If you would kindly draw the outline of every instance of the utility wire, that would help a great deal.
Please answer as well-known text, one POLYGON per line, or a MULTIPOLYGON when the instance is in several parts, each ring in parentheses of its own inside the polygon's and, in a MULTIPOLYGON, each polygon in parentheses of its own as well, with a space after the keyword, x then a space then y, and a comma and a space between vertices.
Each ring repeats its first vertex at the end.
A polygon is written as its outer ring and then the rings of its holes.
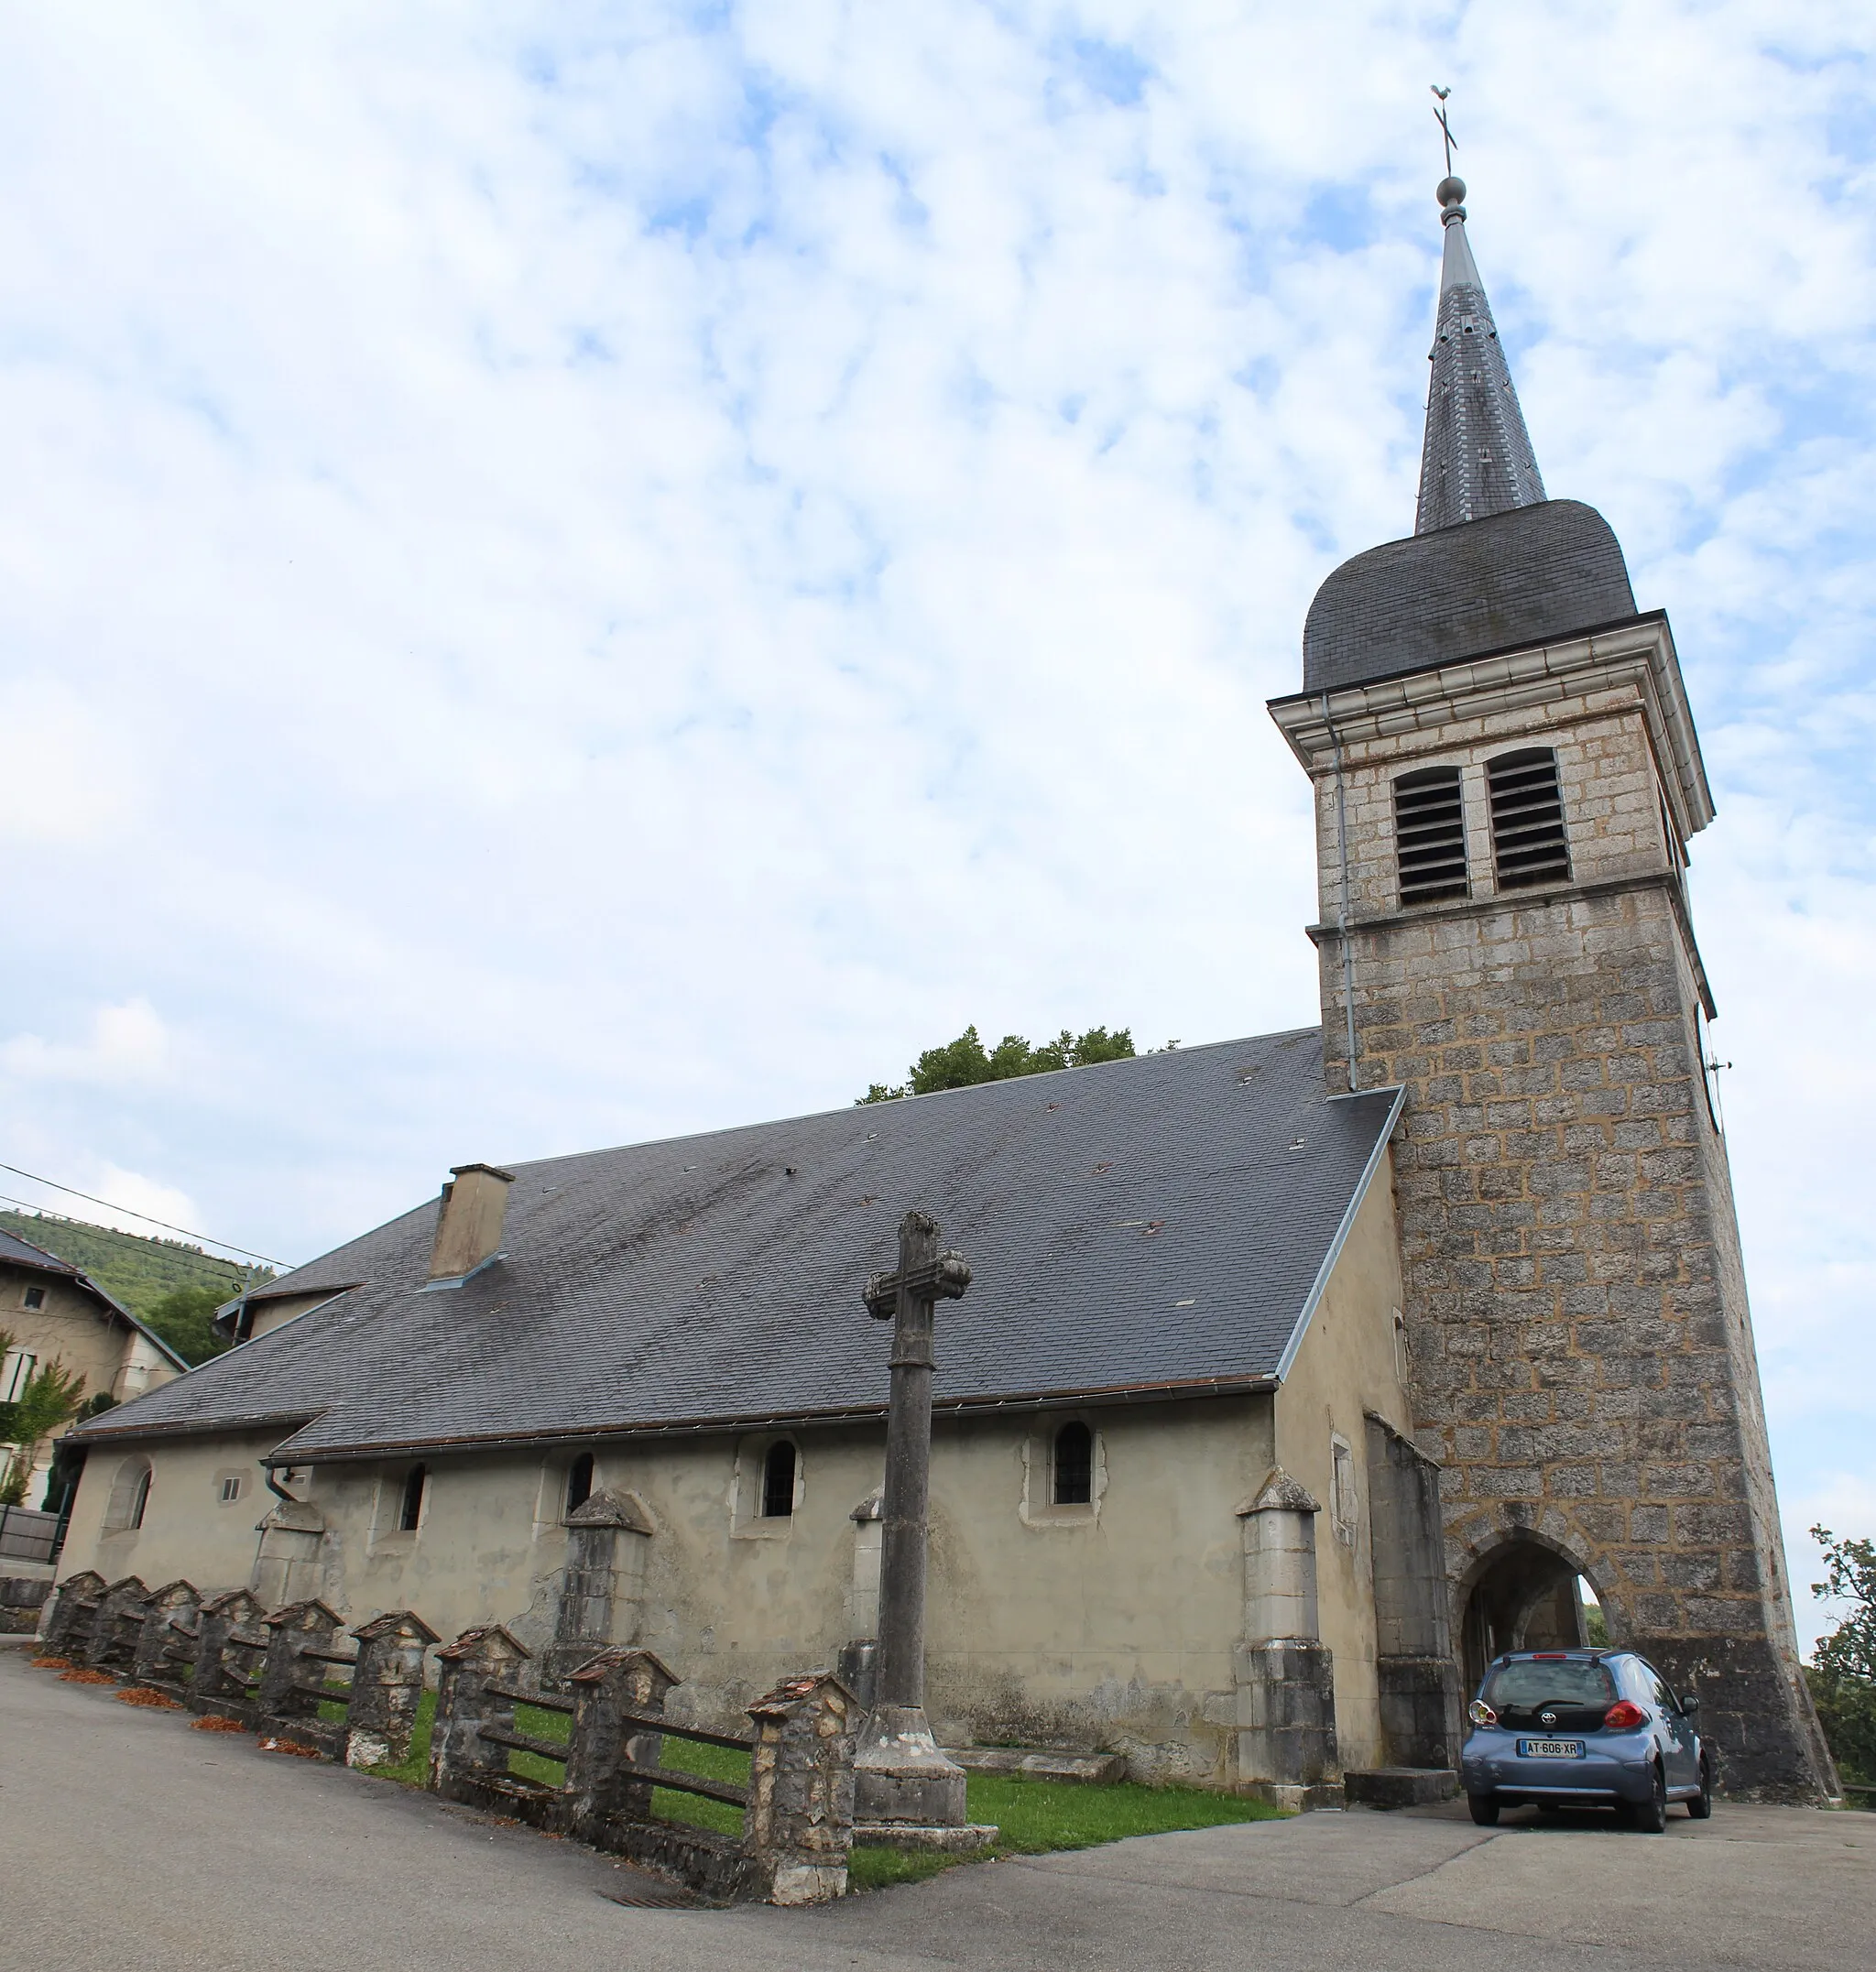
POLYGON ((50 1188, 142 1220, 188 1238, 201 1240, 278 1268, 289 1269, 292 1265, 198 1232, 178 1226, 131 1208, 127 1208, 5 1163, 0 1163, 0 1169, 50 1188))
MULTIPOLYGON (((139 1245, 147 1250, 153 1247, 160 1251, 173 1246, 173 1242, 154 1240, 150 1236, 136 1235, 118 1228, 52 1215, 36 1203, 18 1199, 11 1194, 0 1193, 0 1204, 18 1207, 23 1215, 38 1219, 50 1218, 55 1226, 65 1225, 79 1228, 87 1234, 97 1234, 139 1245)), ((206 1263, 222 1266, 241 1280, 245 1280, 258 1269, 221 1255, 191 1248, 187 1258, 178 1257, 177 1264, 192 1266, 206 1263)))

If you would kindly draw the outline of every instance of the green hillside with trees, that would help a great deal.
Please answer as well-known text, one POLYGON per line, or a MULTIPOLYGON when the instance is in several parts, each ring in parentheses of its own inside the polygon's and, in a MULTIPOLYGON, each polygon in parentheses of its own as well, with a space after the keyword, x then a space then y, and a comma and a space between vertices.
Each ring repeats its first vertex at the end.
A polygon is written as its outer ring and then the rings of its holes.
POLYGON ((258 1285, 275 1278, 271 1269, 249 1269, 184 1241, 143 1237, 54 1215, 0 1210, 1 1228, 81 1269, 191 1363, 202 1361, 227 1346, 212 1326, 213 1311, 248 1284, 258 1285))

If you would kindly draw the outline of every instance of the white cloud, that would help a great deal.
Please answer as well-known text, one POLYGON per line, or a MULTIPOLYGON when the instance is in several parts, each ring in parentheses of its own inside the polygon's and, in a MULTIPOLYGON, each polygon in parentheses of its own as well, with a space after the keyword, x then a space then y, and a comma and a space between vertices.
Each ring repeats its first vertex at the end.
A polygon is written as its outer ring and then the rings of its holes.
POLYGON ((171 1064, 171 1037, 163 1021, 147 1001, 136 997, 120 1005, 99 1008, 93 1016, 87 1039, 74 1043, 50 1042, 35 1034, 20 1034, 0 1043, 0 1076, 12 1076, 27 1083, 74 1083, 114 1087, 167 1080, 171 1064))
POLYGON ((1865 8, 1747 1, 1293 9, 806 5, 540 10, 483 6, 15 14, 0 26, 0 145, 23 195, 0 209, 0 397, 12 467, 0 491, 0 823, 7 910, 34 955, 5 975, 0 1027, 38 1169, 162 1171, 229 1238, 303 1255, 409 1204, 465 1156, 510 1158, 838 1103, 967 1021, 1034 1032, 1101 1019, 1190 1040, 1306 1021, 1314 1000, 1307 801, 1260 702, 1294 683, 1303 609, 1333 563, 1410 524, 1437 237, 1428 80, 1452 81, 1476 237, 1551 490, 1593 499, 1619 527, 1643 604, 1671 608, 1721 809, 1696 862, 1702 944, 1722 1003, 1731 1145, 1786 1490, 1868 1468, 1871 1255, 1860 1193, 1872 910, 1871 739, 1871 26, 1865 8), (83 1030, 74 1008, 164 1008, 170 1072, 83 1030))

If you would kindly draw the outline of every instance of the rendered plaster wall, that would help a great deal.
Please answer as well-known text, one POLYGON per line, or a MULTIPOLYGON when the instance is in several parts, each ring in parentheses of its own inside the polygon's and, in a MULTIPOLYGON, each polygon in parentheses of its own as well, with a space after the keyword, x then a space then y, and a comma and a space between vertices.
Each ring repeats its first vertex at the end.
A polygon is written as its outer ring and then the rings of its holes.
POLYGON ((276 1502, 261 1482, 259 1461, 278 1442, 278 1433, 125 1444, 95 1444, 89 1451, 60 1566, 60 1577, 92 1567, 111 1582, 134 1574, 153 1588, 181 1576, 206 1592, 248 1585, 257 1547, 256 1521, 276 1502), (120 1504, 131 1492, 130 1478, 147 1458, 152 1480, 140 1528, 107 1525, 114 1497, 120 1504), (238 1497, 225 1503, 221 1496, 226 1480, 238 1482, 238 1497))
POLYGON ((323 1289, 308 1294, 274 1296, 261 1299, 250 1302, 251 1324, 248 1337, 249 1342, 283 1325, 300 1315, 333 1298, 333 1290, 323 1289))
MULTIPOLYGON (((933 1723, 947 1738, 1025 1738, 1127 1751, 1140 1777, 1229 1781, 1232 1666, 1244 1598, 1238 1507, 1266 1476, 1274 1454, 1270 1399, 1253 1397, 1084 1413, 1096 1434, 1096 1499, 1087 1508, 1052 1508, 1046 1482, 1051 1439, 1071 1412, 978 1422, 939 1422, 933 1454, 928 1684, 933 1723)), ((829 1665, 853 1631, 854 1509, 880 1483, 882 1431, 801 1433, 795 1512, 783 1521, 760 1518, 759 1470, 769 1437, 669 1441, 597 1449, 597 1485, 638 1495, 651 1515, 639 1604, 616 1611, 616 1637, 654 1648, 684 1680, 672 1703, 704 1719, 731 1720, 782 1674, 829 1665)), ((490 1618, 505 1621, 538 1654, 551 1644, 567 1535, 562 1520, 568 1453, 431 1459, 419 1530, 396 1531, 409 1462, 315 1468, 294 1487, 323 1519, 316 1591, 350 1623, 410 1607, 445 1638, 490 1618)), ((112 1580, 133 1571, 152 1585, 181 1574, 206 1591, 249 1584, 264 1495, 234 1510, 215 1504, 218 1474, 255 1465, 267 1440, 160 1440, 93 1451, 81 1488, 64 1573, 93 1565, 112 1580), (100 1520, 120 1468, 147 1454, 154 1466, 149 1505, 139 1531, 101 1533, 100 1520)))
POLYGON ((1314 1497, 1322 1509, 1315 1520, 1320 1637, 1332 1651, 1339 1755, 1345 1768, 1369 1768, 1384 1763, 1379 1709, 1367 1416, 1372 1411, 1405 1436, 1411 1433, 1411 1408, 1401 1373, 1403 1358, 1394 1322, 1403 1300, 1391 1158, 1375 1174, 1275 1406, 1275 1461, 1314 1497), (1343 1478, 1352 1476, 1352 1487, 1338 1484, 1335 1454, 1338 1439, 1347 1449, 1343 1478))

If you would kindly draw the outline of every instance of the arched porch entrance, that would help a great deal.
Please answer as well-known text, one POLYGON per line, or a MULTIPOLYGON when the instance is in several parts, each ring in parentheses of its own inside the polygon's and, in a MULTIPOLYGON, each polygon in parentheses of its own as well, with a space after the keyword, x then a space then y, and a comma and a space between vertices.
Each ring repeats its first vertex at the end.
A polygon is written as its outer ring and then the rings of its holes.
POLYGON ((1461 1656, 1467 1695, 1476 1691, 1491 1659, 1504 1651, 1577 1648, 1587 1642, 1579 1570, 1572 1560, 1536 1539, 1518 1538, 1502 1544, 1480 1563, 1462 1597, 1459 1629, 1461 1656))

